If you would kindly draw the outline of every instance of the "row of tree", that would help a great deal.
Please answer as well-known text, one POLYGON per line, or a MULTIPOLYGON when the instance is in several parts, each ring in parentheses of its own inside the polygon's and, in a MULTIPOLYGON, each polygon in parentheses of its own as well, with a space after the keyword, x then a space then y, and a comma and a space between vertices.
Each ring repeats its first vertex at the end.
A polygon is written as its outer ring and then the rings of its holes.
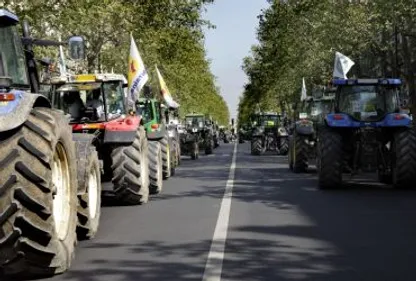
MULTIPOLYGON (((182 116, 186 113, 194 111, 210 114, 222 124, 228 124, 229 118, 228 108, 218 89, 215 85, 215 78, 211 72, 203 42, 204 38, 203 27, 214 28, 211 24, 200 16, 204 8, 215 0, 193 0, 189 1, 181 0, 139 0, 133 1, 122 0, 4 0, 4 6, 17 14, 22 18, 28 18, 32 27, 32 34, 36 37, 56 39, 65 38, 71 35, 82 35, 87 42, 86 65, 87 71, 112 71, 119 73, 127 74, 127 66, 131 32, 136 40, 146 66, 151 75, 149 83, 156 88, 158 81, 154 66, 158 65, 174 98, 181 104, 180 111, 182 116)), ((58 53, 54 50, 52 55, 57 57, 58 53)))
POLYGON ((270 7, 263 11, 259 16, 258 39, 260 44, 253 46, 251 56, 244 59, 243 68, 249 78, 239 104, 239 122, 245 122, 258 104, 262 110, 276 110, 290 112, 293 105, 299 102, 303 76, 309 91, 315 85, 327 85, 331 78, 336 50, 355 60, 355 64, 348 76, 367 77, 398 77, 403 79, 405 83, 404 92, 410 96, 412 103, 416 105, 416 85, 415 81, 416 57, 416 2, 412 0, 374 0, 370 1, 356 0, 269 0, 270 7))

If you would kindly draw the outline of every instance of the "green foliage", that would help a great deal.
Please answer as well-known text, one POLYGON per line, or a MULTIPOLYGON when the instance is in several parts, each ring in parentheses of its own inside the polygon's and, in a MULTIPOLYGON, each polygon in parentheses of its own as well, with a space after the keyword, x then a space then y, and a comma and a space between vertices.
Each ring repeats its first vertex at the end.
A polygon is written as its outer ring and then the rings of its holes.
MULTIPOLYGON (((14 1, 6 0, 3 5, 23 18, 28 18, 32 27, 32 33, 33 37, 56 39, 60 36, 64 39, 74 34, 83 36, 87 43, 87 51, 86 68, 89 72, 98 71, 112 71, 127 74, 127 65, 130 43, 130 32, 135 39, 146 66, 151 74, 150 84, 158 88, 158 82, 154 67, 157 64, 173 96, 181 105, 180 111, 181 116, 190 111, 199 111, 205 113, 209 113, 222 124, 228 124, 229 116, 229 110, 224 100, 215 86, 215 79, 211 72, 204 45, 204 35, 202 30, 203 26, 214 27, 207 21, 201 18, 201 13, 206 5, 215 2, 211 0, 194 0, 190 1, 180 0, 138 0, 134 1, 122 0, 28 0, 14 1)), ((43 55, 57 57, 57 50, 37 50, 43 55)))
POLYGON ((270 6, 259 15, 258 39, 260 44, 253 46, 251 56, 244 59, 243 68, 249 79, 239 105, 239 122, 246 122, 249 113, 254 111, 258 103, 263 110, 285 110, 290 113, 292 106, 299 102, 303 77, 305 77, 308 91, 315 85, 327 85, 332 77, 333 64, 336 50, 356 61, 348 76, 389 77, 405 78, 407 92, 412 96, 416 96, 416 88, 414 70, 416 62, 416 36, 414 36, 414 18, 416 18, 416 2, 410 0, 338 1, 326 0, 290 0, 285 2, 269 0, 270 6))

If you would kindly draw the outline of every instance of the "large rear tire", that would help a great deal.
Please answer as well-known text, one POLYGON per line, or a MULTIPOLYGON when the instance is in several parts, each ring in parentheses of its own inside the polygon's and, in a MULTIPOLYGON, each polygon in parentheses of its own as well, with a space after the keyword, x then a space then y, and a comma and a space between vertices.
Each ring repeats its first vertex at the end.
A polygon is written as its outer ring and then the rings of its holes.
POLYGON ((72 137, 72 130, 62 113, 46 108, 34 108, 23 125, 13 130, 1 133, 0 140, 0 267, 6 275, 16 275, 30 278, 51 275, 65 272, 70 266, 74 253, 74 248, 76 243, 77 205, 77 181, 75 147, 72 137))
POLYGON ((163 167, 162 163, 163 161, 162 156, 162 152, 160 143, 156 141, 149 141, 149 152, 148 156, 149 160, 149 166, 150 194, 158 194, 162 192, 163 188, 163 167))
POLYGON ((204 143, 205 141, 205 154, 208 155, 213 153, 214 147, 214 141, 211 135, 207 135, 209 136, 205 139, 204 143))
POLYGON ((280 150, 279 154, 282 155, 287 155, 289 150, 289 146, 288 139, 287 137, 281 137, 280 140, 280 147, 279 151, 280 150))
POLYGON ((263 149, 262 144, 262 139, 260 138, 253 138, 253 140, 251 142, 251 154, 254 155, 259 155, 261 154, 263 149))
POLYGON ((78 182, 79 188, 85 190, 85 193, 78 195, 78 216, 77 235, 79 240, 93 239, 98 231, 101 212, 101 193, 102 189, 101 184, 101 175, 98 154, 94 146, 93 146, 88 142, 76 142, 78 165, 78 182))
POLYGON ((338 133, 329 129, 321 130, 320 137, 318 144, 317 158, 318 180, 318 184, 320 189, 329 189, 338 187, 342 184, 343 152, 343 145, 342 136, 338 133))
POLYGON ((415 132, 411 129, 405 129, 399 131, 395 133, 393 143, 392 180, 394 188, 414 188, 416 184, 416 137, 415 132))
POLYGON ((143 204, 147 203, 149 198, 149 176, 148 153, 148 141, 145 132, 141 126, 137 132, 133 145, 116 147, 112 152, 112 164, 113 176, 112 180, 116 197, 123 203, 132 205, 143 204))
POLYGON ((307 141, 307 137, 302 135, 294 134, 294 141, 293 145, 294 150, 293 153, 293 171, 296 173, 303 173, 307 171, 308 165, 308 146, 305 142, 306 139, 307 141))

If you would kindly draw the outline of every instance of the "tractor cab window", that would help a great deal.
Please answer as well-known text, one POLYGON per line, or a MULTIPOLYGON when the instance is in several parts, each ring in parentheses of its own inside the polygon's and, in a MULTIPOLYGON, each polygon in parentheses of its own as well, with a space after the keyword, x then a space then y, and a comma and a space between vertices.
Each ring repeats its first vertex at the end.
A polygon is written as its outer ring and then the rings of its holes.
POLYGON ((277 115, 260 115, 259 117, 258 124, 267 127, 273 127, 278 125, 279 123, 279 116, 277 115))
POLYGON ((107 116, 109 120, 115 119, 119 117, 125 112, 124 103, 124 98, 123 100, 124 92, 122 86, 120 82, 107 82, 103 84, 103 89, 105 97, 106 103, 106 108, 107 116))
POLYGON ((88 83, 82 84, 65 84, 55 90, 55 94, 53 101, 54 106, 62 110, 66 113, 71 115, 71 122, 77 122, 83 120, 90 122, 101 122, 105 121, 104 105, 101 87, 101 83, 88 83))
POLYGON ((151 101, 147 100, 143 101, 140 101, 138 104, 138 111, 141 116, 142 116, 144 123, 147 123, 154 119, 153 111, 152 109, 152 105, 151 101))
POLYGON ((191 126, 196 126, 200 128, 203 128, 204 126, 204 117, 202 116, 189 116, 185 118, 186 125, 191 126))
POLYGON ((352 85, 350 86, 345 86, 340 89, 339 96, 338 107, 339 111, 348 114, 357 120, 366 121, 375 121, 381 119, 387 113, 393 112, 398 108, 397 91, 392 87, 371 85, 367 86, 358 85, 352 85))
POLYGON ((17 26, 3 25, 0 24, 0 77, 7 77, 11 79, 14 85, 19 85, 28 86, 29 84, 28 78, 27 76, 25 58, 21 41, 21 37, 18 35, 16 27, 17 26))

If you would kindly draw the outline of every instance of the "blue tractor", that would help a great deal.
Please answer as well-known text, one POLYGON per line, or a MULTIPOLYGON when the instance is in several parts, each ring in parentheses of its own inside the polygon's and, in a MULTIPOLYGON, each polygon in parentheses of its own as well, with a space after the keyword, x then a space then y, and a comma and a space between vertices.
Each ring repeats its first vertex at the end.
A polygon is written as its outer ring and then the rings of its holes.
MULTIPOLYGON (((71 263, 77 238, 78 225, 83 229, 86 236, 91 234, 89 230, 98 228, 99 206, 98 191, 101 187, 99 180, 99 167, 96 151, 89 146, 87 142, 78 142, 74 140, 68 117, 60 111, 52 109, 50 102, 44 95, 39 94, 40 85, 37 66, 40 61, 34 58, 33 45, 44 46, 61 46, 62 42, 32 39, 27 22, 23 22, 23 38, 17 33, 18 16, 4 9, 0 9, 0 274, 33 277, 61 273, 67 270, 71 263), (96 199, 92 207, 89 193, 96 199), (84 188, 88 185, 88 193, 84 188)), ((69 43, 72 59, 82 59, 84 46, 82 37, 70 37, 69 43)))
POLYGON ((380 182, 392 185, 396 188, 404 188, 416 186, 416 136, 409 115, 401 112, 400 107, 399 89, 402 83, 400 79, 334 79, 333 84, 336 88, 334 111, 326 115, 324 125, 320 131, 318 138, 317 161, 317 166, 319 178, 319 188, 324 189, 335 188, 342 183, 343 174, 348 173, 354 175, 361 173, 377 173, 380 182))

